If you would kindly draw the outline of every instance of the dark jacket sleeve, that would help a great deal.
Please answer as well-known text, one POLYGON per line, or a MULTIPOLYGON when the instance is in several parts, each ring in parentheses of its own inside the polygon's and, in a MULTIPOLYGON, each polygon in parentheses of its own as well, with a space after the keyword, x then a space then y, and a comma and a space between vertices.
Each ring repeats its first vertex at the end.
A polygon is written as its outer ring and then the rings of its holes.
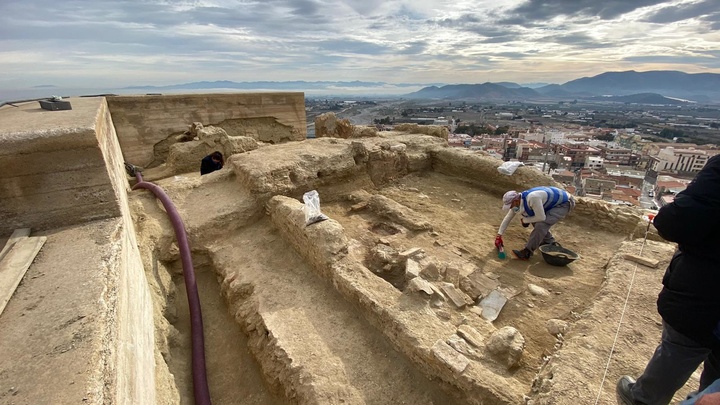
POLYGON ((661 208, 653 223, 661 237, 669 241, 675 242, 682 246, 706 247, 711 244, 717 243, 718 233, 720 229, 720 154, 710 159, 703 169, 685 190, 677 195, 674 202, 661 208))

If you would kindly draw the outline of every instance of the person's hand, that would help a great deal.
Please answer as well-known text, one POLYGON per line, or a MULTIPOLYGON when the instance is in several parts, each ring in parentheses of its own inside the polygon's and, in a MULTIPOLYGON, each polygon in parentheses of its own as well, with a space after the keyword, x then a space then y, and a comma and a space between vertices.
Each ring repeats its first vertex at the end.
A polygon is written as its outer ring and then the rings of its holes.
POLYGON ((497 235, 495 239, 495 247, 498 248, 502 247, 504 246, 504 242, 501 235, 497 235))
POLYGON ((529 225, 529 223, 525 223, 523 220, 523 216, 522 218, 521 216, 520 221, 523 227, 528 227, 529 225))

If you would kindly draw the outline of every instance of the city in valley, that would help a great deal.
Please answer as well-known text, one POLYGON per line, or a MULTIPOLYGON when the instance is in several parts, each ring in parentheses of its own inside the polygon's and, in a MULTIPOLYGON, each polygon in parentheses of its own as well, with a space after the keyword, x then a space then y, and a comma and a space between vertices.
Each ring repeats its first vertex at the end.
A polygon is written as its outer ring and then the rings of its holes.
POLYGON ((395 124, 409 123, 446 126, 449 132, 448 145, 483 152, 506 161, 517 161, 547 173, 576 195, 605 200, 614 203, 656 209, 673 201, 674 195, 681 191, 704 166, 708 159, 720 152, 720 106, 689 104, 648 105, 627 103, 562 101, 545 104, 521 102, 477 102, 446 100, 425 101, 400 99, 373 99, 307 98, 306 105, 309 138, 314 136, 314 118, 321 114, 331 112, 355 125, 373 125, 379 130, 391 130, 395 124))

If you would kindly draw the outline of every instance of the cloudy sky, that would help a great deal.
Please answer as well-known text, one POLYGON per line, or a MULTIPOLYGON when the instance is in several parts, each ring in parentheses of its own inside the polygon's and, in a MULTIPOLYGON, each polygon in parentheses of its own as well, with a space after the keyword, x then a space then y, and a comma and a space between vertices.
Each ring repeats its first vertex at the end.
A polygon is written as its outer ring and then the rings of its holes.
POLYGON ((608 71, 660 69, 720 73, 720 0, 712 0, 376 0, 197 0, 190 1, 132 0, 0 0, 0 88, 25 87, 48 84, 79 87, 116 87, 134 85, 162 85, 207 80, 258 81, 263 80, 350 81, 355 80, 394 83, 481 83, 487 81, 544 82, 559 83, 608 71))

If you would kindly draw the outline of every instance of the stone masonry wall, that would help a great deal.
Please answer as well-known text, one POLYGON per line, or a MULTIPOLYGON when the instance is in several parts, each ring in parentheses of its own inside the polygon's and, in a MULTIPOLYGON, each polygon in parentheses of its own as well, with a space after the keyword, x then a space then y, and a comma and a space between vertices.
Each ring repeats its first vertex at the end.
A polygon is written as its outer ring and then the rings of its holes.
POLYGON ((304 104, 304 93, 254 93, 208 94, 146 96, 123 96, 108 98, 108 103, 123 152, 126 161, 141 166, 150 167, 162 164, 176 135, 183 134, 193 122, 222 127, 231 136, 249 136, 259 141, 273 143, 302 140, 306 138, 306 120, 304 104))
POLYGON ((515 190, 520 191, 539 186, 551 186, 562 187, 551 178, 532 168, 521 166, 510 176, 499 173, 496 169, 504 162, 480 153, 458 148, 438 148, 433 153, 433 170, 448 175, 458 177, 469 181, 488 191, 497 194, 500 198, 507 190, 515 190))

